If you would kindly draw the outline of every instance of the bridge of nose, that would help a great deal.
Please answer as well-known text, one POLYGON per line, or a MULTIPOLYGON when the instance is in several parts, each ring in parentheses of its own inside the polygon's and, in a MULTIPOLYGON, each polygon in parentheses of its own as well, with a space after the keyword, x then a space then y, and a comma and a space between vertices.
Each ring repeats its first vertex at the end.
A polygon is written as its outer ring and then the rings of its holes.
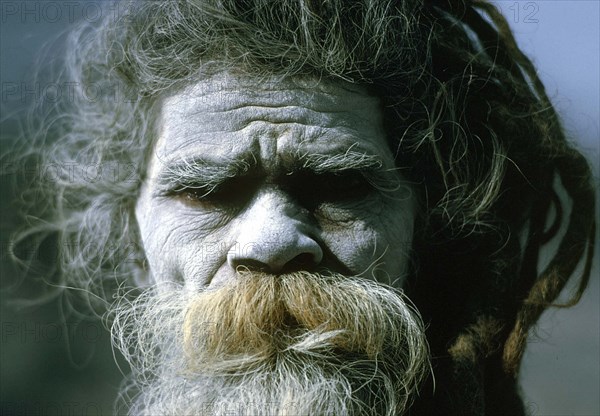
POLYGON ((231 250, 228 254, 228 264, 235 269, 241 266, 254 269, 258 268, 270 272, 279 272, 292 262, 296 262, 307 267, 319 265, 323 257, 323 251, 316 239, 315 233, 311 233, 311 226, 294 201, 284 193, 273 190, 262 192, 253 202, 242 219, 237 236, 235 250, 231 250))

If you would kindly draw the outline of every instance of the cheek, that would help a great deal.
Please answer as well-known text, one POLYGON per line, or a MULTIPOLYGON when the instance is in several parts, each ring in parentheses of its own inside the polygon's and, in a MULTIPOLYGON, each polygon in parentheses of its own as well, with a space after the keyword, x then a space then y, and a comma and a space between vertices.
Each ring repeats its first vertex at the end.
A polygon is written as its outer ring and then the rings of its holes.
POLYGON ((409 260, 409 256, 413 233, 414 211, 412 204, 384 199, 376 206, 346 215, 347 220, 336 224, 332 223, 322 227, 322 238, 335 257, 354 273, 388 284, 403 280, 409 260))
POLYGON ((204 215, 197 212, 192 212, 179 204, 153 202, 149 204, 139 203, 136 209, 136 213, 143 245, 152 276, 156 282, 177 281, 187 284, 202 285, 208 281, 226 258, 227 248, 225 243, 226 237, 223 227, 218 227, 219 219, 212 215, 204 215))

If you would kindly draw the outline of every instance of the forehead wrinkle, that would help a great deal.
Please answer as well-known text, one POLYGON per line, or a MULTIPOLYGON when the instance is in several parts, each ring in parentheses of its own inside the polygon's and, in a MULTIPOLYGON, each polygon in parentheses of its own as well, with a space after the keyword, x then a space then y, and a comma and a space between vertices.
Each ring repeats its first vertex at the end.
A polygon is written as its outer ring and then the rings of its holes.
MULTIPOLYGON (((279 108, 285 106, 289 103, 301 101, 303 108, 319 112, 336 113, 338 108, 349 108, 358 116, 364 105, 381 105, 378 97, 366 94, 359 86, 351 85, 352 89, 345 85, 312 83, 305 86, 299 86, 295 83, 289 82, 247 84, 238 82, 227 82, 223 83, 206 81, 191 85, 184 89, 179 96, 172 96, 165 100, 169 103, 175 103, 180 100, 194 100, 205 111, 230 111, 252 105, 265 108, 279 108)), ((185 114, 194 115, 193 111, 185 114)))
POLYGON ((356 109, 347 109, 347 105, 333 106, 325 109, 316 109, 301 105, 287 103, 264 105, 260 105, 255 102, 239 103, 234 107, 228 109, 206 108, 194 102, 178 115, 179 120, 185 121, 186 127, 179 127, 185 135, 193 135, 197 132, 204 133, 211 133, 226 132, 221 130, 219 124, 211 123, 210 119, 224 117, 232 124, 227 131, 236 132, 248 127, 251 123, 260 122, 275 124, 294 123, 309 126, 317 126, 327 128, 347 128, 356 130, 368 128, 377 129, 381 121, 380 115, 366 115, 356 109))
MULTIPOLYGON (((232 162, 231 154, 253 154, 260 159, 264 169, 270 171, 281 170, 283 160, 297 166, 303 161, 293 162, 301 152, 315 153, 331 159, 329 155, 344 154, 351 148, 364 154, 337 158, 343 162, 328 165, 340 170, 345 166, 356 165, 358 160, 369 154, 377 154, 389 165, 388 159, 377 144, 377 136, 385 134, 381 120, 380 100, 352 84, 350 90, 346 85, 310 83, 301 87, 291 82, 272 83, 266 86, 260 83, 253 85, 247 80, 220 83, 206 80, 182 90, 182 95, 168 97, 164 108, 163 116, 170 114, 167 121, 168 129, 163 136, 162 155, 209 154, 232 162), (318 111, 323 105, 327 103, 325 111, 318 111), (361 143, 360 150, 356 150, 356 143, 361 143), (372 111, 364 112, 369 106, 372 111)), ((306 165, 319 166, 314 159, 306 165)))
POLYGON ((308 169, 316 173, 339 172, 352 169, 378 171, 382 170, 384 163, 377 150, 357 143, 354 135, 346 134, 340 135, 339 129, 332 130, 320 127, 314 127, 312 132, 308 132, 297 123, 283 123, 277 129, 267 128, 258 129, 250 135, 250 145, 240 150, 235 150, 224 157, 220 156, 216 158, 209 153, 205 156, 176 158, 170 171, 185 176, 214 177, 219 180, 247 173, 251 170, 262 170, 264 174, 272 175, 290 173, 299 169, 308 169), (290 135, 295 137, 289 144, 286 140, 290 135), (267 136, 271 136, 272 140, 263 140, 267 136), (314 146, 316 141, 320 142, 318 148, 314 146))

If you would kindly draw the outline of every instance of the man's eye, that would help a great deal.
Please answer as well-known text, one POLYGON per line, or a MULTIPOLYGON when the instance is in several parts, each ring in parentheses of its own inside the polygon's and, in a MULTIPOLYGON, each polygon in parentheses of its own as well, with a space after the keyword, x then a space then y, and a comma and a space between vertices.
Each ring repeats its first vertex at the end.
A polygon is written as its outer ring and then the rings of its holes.
POLYGON ((207 186, 193 185, 181 187, 171 192, 171 196, 181 199, 186 204, 199 207, 205 209, 223 210, 237 209, 242 207, 251 199, 253 192, 253 186, 248 180, 240 179, 233 179, 217 186, 207 186))
POLYGON ((347 172, 349 173, 316 175, 309 180, 303 181, 303 185, 300 186, 301 191, 298 192, 298 196, 302 203, 309 209, 315 208, 321 204, 335 202, 340 203, 358 201, 368 197, 374 188, 360 172, 347 172))
POLYGON ((215 191, 210 189, 202 188, 194 188, 190 187, 177 191, 176 194, 177 196, 189 203, 201 203, 205 204, 215 198, 215 191))
POLYGON ((323 178, 320 188, 324 200, 335 201, 340 201, 354 199, 359 199, 367 196, 372 190, 370 183, 359 173, 350 173, 352 174, 328 175, 323 178))

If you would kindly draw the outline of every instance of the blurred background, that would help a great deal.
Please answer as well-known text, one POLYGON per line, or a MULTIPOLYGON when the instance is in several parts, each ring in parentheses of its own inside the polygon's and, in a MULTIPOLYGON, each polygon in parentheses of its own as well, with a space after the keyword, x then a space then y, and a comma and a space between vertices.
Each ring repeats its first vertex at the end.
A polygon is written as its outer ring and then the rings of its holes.
MULTIPOLYGON (((109 415, 122 377, 114 361, 107 332, 98 320, 72 312, 66 313, 58 300, 35 306, 15 302, 14 294, 27 295, 28 285, 20 280, 7 260, 9 234, 16 221, 16 213, 7 194, 16 167, 7 159, 2 159, 2 182, 0 186, 1 301, 0 366, 0 415, 109 415)), ((571 137, 589 158, 597 179, 599 174, 600 42, 600 3, 596 0, 564 0, 522 1, 506 0, 495 2, 512 26, 520 46, 534 61, 571 137)), ((526 405, 531 415, 600 415, 600 278, 597 247, 593 276, 588 290, 579 304, 571 309, 553 309, 545 313, 530 341, 523 365, 521 379, 526 405)), ((2 154, 13 145, 19 126, 12 116, 34 99, 44 95, 31 81, 40 50, 45 47, 47 60, 59 51, 50 41, 81 19, 97 20, 101 15, 118 12, 113 2, 86 1, 7 1, 1 0, 0 59, 2 154)), ((568 297, 569 287, 563 297, 568 297)))

